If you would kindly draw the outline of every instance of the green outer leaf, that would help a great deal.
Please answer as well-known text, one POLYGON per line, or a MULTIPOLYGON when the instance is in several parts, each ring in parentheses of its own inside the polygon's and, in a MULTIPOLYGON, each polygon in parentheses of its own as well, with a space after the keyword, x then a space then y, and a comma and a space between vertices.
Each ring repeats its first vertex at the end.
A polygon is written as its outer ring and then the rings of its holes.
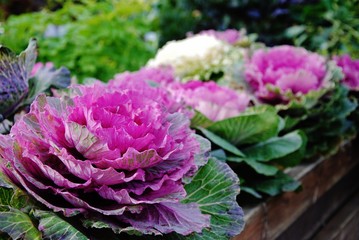
MULTIPOLYGON (((0 171, 0 187, 10 188, 14 188, 15 187, 9 180, 4 173, 0 171)), ((1 158, 0 160, 1 162, 1 158)))
POLYGON ((191 120, 191 128, 202 127, 206 128, 207 127, 213 124, 213 122, 204 115, 198 111, 196 109, 195 111, 195 115, 191 120))
POLYGON ((218 136, 212 132, 201 127, 197 128, 211 141, 216 144, 220 147, 238 156, 244 157, 244 154, 236 147, 224 139, 218 136))
POLYGON ((20 189, 11 183, 9 181, 5 175, 1 172, 0 173, 0 206, 5 205, 18 209, 26 208, 32 205, 31 201, 28 195, 27 195, 20 189))
POLYGON ((297 131, 299 133, 302 139, 302 144, 300 148, 296 151, 285 156, 274 160, 275 163, 285 167, 292 167, 298 165, 305 156, 307 148, 307 144, 308 140, 306 135, 303 131, 299 130, 297 131))
POLYGON ((242 186, 241 189, 242 193, 245 192, 256 198, 261 199, 262 197, 262 195, 260 194, 255 190, 253 188, 247 187, 242 186))
POLYGON ((236 117, 230 118, 220 121, 216 122, 207 128, 208 130, 221 137, 225 139, 229 142, 236 146, 244 144, 248 144, 257 143, 268 139, 277 135, 283 123, 274 108, 266 105, 262 105, 262 106, 250 108, 247 111, 236 117))
POLYGON ((265 193, 271 196, 274 196, 279 194, 284 191, 284 192, 288 192, 297 190, 300 186, 300 183, 282 172, 278 172, 278 174, 274 177, 260 182, 255 184, 254 186, 250 186, 261 192, 265 193))
POLYGON ((59 69, 52 68, 43 66, 37 72, 34 77, 32 77, 29 81, 30 90, 27 98, 24 104, 31 104, 37 96, 41 93, 48 92, 51 88, 55 88, 60 89, 65 88, 69 86, 71 82, 71 75, 68 69, 63 67, 59 69))
POLYGON ((39 221, 39 227, 38 227, 41 232, 43 232, 44 236, 47 239, 53 240, 64 239, 79 240, 83 240, 88 239, 84 234, 79 231, 74 227, 64 220, 52 212, 40 210, 36 210, 34 211, 34 215, 39 221))
POLYGON ((243 148, 243 152, 246 156, 246 158, 253 160, 260 161, 264 161, 266 162, 274 159, 283 157, 297 150, 302 146, 303 142, 302 138, 298 131, 294 131, 285 135, 281 137, 274 137, 264 142, 262 142, 244 149, 243 148))
POLYGON ((226 156, 226 161, 231 162, 240 163, 244 162, 252 168, 258 173, 262 175, 268 176, 272 176, 277 174, 279 170, 277 167, 259 162, 257 161, 245 158, 228 156, 227 158, 226 156))
POLYGON ((215 240, 229 239, 229 238, 239 234, 242 230, 244 226, 243 213, 236 201, 236 197, 239 192, 239 180, 235 173, 230 168, 228 165, 214 158, 210 158, 208 164, 201 168, 194 178, 191 183, 185 186, 186 191, 188 195, 183 202, 186 203, 194 202, 198 203, 202 212, 211 215, 211 230, 206 229, 200 234, 195 234, 188 236, 182 236, 171 234, 169 239, 185 239, 192 240, 196 239, 215 240))
POLYGON ((29 44, 25 51, 21 52, 19 56, 19 60, 20 66, 24 66, 26 70, 27 77, 29 78, 30 76, 30 74, 35 64, 37 56, 37 42, 35 38, 31 38, 29 41, 29 44))
POLYGON ((0 231, 7 233, 12 239, 17 239, 34 240, 41 239, 41 232, 36 228, 28 215, 17 209, 13 208, 9 206, 0 206, 0 231))
POLYGON ((257 173, 268 176, 272 176, 278 173, 279 169, 277 167, 270 165, 266 164, 256 161, 248 159, 244 159, 245 164, 246 163, 256 171, 257 173))

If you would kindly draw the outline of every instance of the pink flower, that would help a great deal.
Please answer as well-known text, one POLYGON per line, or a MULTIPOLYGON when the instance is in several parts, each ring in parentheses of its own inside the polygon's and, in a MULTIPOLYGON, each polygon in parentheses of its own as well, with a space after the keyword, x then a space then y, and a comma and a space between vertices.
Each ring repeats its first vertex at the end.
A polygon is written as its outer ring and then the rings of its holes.
POLYGON ((233 29, 228 29, 224 31, 206 30, 202 31, 198 34, 213 36, 218 39, 233 45, 242 37, 242 33, 240 31, 233 29))
POLYGON ((87 216, 101 216, 123 227, 131 227, 145 233, 161 234, 175 231, 184 235, 194 232, 200 232, 205 227, 209 227, 209 217, 201 213, 197 204, 183 204, 179 202, 186 196, 183 179, 190 177, 196 172, 199 166, 207 163, 205 154, 209 149, 202 149, 199 141, 204 141, 208 147, 207 140, 198 137, 189 127, 190 122, 186 115, 176 112, 168 112, 167 101, 162 101, 162 95, 154 88, 142 86, 139 90, 95 82, 93 86, 76 86, 72 88, 73 93, 63 98, 47 97, 41 94, 31 106, 30 112, 22 117, 12 128, 9 136, 0 135, 0 158, 5 159, 2 168, 7 175, 36 199, 56 212, 62 212, 66 217, 81 213, 87 216))
POLYGON ((257 50, 246 64, 245 75, 246 79, 259 98, 265 101, 271 101, 275 100, 286 101, 285 93, 290 92, 294 94, 306 94, 310 91, 317 90, 322 87, 324 78, 326 73, 326 63, 325 58, 315 53, 310 52, 302 48, 284 45, 282 46, 274 47, 266 50, 262 49, 257 50))
POLYGON ((359 90, 359 59, 354 60, 348 55, 344 55, 342 56, 338 56, 334 57, 334 60, 337 64, 341 68, 344 75, 343 83, 351 89, 354 90, 359 90))
POLYGON ((231 89, 224 87, 220 86, 213 81, 205 82, 194 80, 189 82, 185 83, 172 84, 170 87, 172 94, 177 97, 178 101, 183 101, 187 104, 203 114, 211 120, 213 121, 217 121, 236 116, 245 110, 248 105, 250 101, 250 97, 244 92, 238 93, 231 89))

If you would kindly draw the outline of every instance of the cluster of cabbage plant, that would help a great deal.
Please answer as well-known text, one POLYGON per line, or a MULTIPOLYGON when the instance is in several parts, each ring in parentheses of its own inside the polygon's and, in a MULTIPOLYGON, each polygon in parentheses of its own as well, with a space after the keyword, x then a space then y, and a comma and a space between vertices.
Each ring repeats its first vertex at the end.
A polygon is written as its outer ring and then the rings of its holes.
POLYGON ((0 161, 0 237, 32 239, 127 239, 131 235, 138 235, 142 239, 158 237, 162 239, 228 239, 239 234, 244 227, 243 212, 237 201, 240 181, 242 193, 239 202, 261 198, 299 189, 300 183, 286 174, 286 170, 299 164, 303 159, 310 160, 318 156, 332 154, 344 143, 355 136, 359 115, 356 111, 359 85, 359 62, 347 56, 335 56, 328 58, 302 48, 285 45, 270 47, 252 41, 244 32, 231 29, 221 32, 210 30, 188 35, 186 39, 169 42, 139 71, 119 73, 107 83, 95 80, 87 85, 70 85, 70 74, 64 67, 57 70, 49 63, 36 63, 36 42, 31 40, 28 48, 18 56, 5 47, 0 48, 1 110, 0 161))
POLYGON ((326 57, 299 47, 285 45, 270 47, 252 41, 241 32, 232 29, 221 32, 210 30, 190 35, 186 39, 166 44, 148 65, 163 68, 174 68, 174 84, 165 84, 171 92, 195 110, 191 126, 212 141, 213 146, 211 154, 229 163, 241 178, 242 190, 256 197, 267 195, 276 195, 283 191, 293 191, 301 185, 284 173, 285 168, 299 164, 303 159, 314 159, 319 156, 335 153, 342 143, 354 137, 356 130, 354 124, 359 117, 356 113, 357 99, 353 93, 358 89, 358 60, 353 60, 348 56, 326 57), (217 53, 218 59, 226 59, 226 65, 220 67, 221 75, 218 79, 218 67, 203 66, 205 51, 209 56, 214 52, 203 44, 203 48, 198 47, 189 51, 179 50, 183 44, 203 35, 215 39, 230 48, 231 55, 225 52, 217 53), (208 75, 189 75, 178 74, 178 69, 191 69, 195 66, 199 66, 197 72, 205 71, 208 75), (184 84, 191 78, 196 80, 184 84), (192 61, 185 64, 187 57, 192 61), (236 53, 237 58, 229 58, 236 53), (180 54, 173 57, 172 52, 180 54))
MULTIPOLYGON (((138 76, 137 81, 129 81, 130 75, 123 74, 106 84, 98 81, 88 85, 73 85, 65 90, 50 91, 63 85, 63 70, 55 71, 50 64, 35 64, 36 43, 32 40, 28 49, 18 56, 2 55, 2 91, 5 95, 2 113, 6 118, 16 114, 12 119, 14 123, 9 133, 0 135, 0 237, 19 239, 128 239, 130 235, 159 236, 163 239, 228 239, 240 233, 244 226, 242 210, 236 201, 236 197, 239 193, 239 179, 230 167, 209 154, 211 148, 210 141, 199 135, 190 127, 193 111, 183 102, 176 99, 169 90, 148 80, 147 74, 157 75, 155 71, 138 76), (24 110, 25 103, 31 105, 24 110), (36 81, 27 80, 33 76, 36 81), (50 97, 45 93, 53 93, 50 97)), ((166 71, 159 78, 166 79, 166 71)))

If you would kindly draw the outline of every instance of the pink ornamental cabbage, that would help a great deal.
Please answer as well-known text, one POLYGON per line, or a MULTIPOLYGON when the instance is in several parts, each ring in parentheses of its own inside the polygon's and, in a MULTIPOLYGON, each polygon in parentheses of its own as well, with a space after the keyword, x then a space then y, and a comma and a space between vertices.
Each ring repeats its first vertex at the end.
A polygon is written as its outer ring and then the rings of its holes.
POLYGON ((145 67, 135 72, 126 72, 115 75, 115 77, 114 81, 121 82, 135 82, 139 80, 142 81, 152 82, 164 84, 170 83, 175 81, 174 70, 172 67, 167 66, 165 67, 145 67))
POLYGON ((344 75, 343 83, 350 89, 355 90, 359 90, 359 59, 354 60, 348 55, 342 55, 344 56, 340 56, 334 57, 334 60, 340 68, 341 68, 344 75))
POLYGON ((233 29, 228 29, 224 31, 208 30, 201 31, 199 34, 204 35, 213 36, 219 40, 226 42, 232 45, 233 45, 239 41, 242 36, 243 32, 242 34, 240 31, 233 29))
POLYGON ((156 99, 164 104, 169 112, 182 112, 189 117, 193 116, 193 112, 186 108, 183 102, 177 101, 171 95, 168 89, 168 85, 170 85, 176 81, 174 76, 174 72, 172 68, 168 67, 152 67, 154 68, 149 67, 147 68, 143 68, 138 71, 134 72, 126 72, 115 75, 115 79, 109 81, 109 88, 117 88, 134 89, 142 95, 147 95, 149 94, 156 99))
POLYGON ((238 115, 246 109, 250 101, 250 97, 244 92, 238 93, 232 89, 220 86, 213 81, 205 82, 195 80, 182 84, 180 83, 176 84, 172 84, 171 89, 173 94, 177 97, 178 101, 183 100, 187 104, 203 114, 211 120, 213 121, 217 121, 236 116, 238 115))
POLYGON ((315 53, 310 52, 302 48, 284 45, 266 49, 261 49, 257 50, 246 64, 245 77, 247 81, 253 89, 258 98, 265 101, 276 101, 274 100, 286 101, 285 93, 294 93, 295 95, 306 94, 310 91, 320 89, 323 85, 326 72, 326 62, 325 58, 315 53))
POLYGON ((5 159, 1 166, 7 175, 36 199, 54 211, 61 212, 68 217, 82 212, 86 216, 101 216, 126 231, 134 228, 144 233, 168 233, 173 231, 185 235, 194 232, 200 232, 205 227, 209 227, 209 217, 201 213, 197 203, 183 204, 179 201, 186 196, 183 180, 192 176, 199 166, 206 163, 205 153, 209 150, 209 143, 195 134, 189 127, 190 121, 184 114, 168 112, 155 91, 145 94, 132 89, 112 88, 98 82, 94 86, 83 86, 73 89, 77 93, 61 99, 39 95, 32 105, 30 112, 21 118, 13 127, 9 135, 0 135, 0 157, 5 159), (204 141, 206 147, 200 147, 199 141, 204 141))

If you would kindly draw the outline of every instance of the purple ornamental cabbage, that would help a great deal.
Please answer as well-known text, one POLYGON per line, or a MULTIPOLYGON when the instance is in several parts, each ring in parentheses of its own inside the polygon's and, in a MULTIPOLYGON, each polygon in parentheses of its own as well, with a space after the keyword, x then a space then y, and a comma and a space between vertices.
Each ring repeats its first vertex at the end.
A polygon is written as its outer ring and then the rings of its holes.
POLYGON ((246 109, 250 101, 250 97, 244 92, 239 93, 229 88, 219 85, 213 81, 205 82, 195 80, 185 83, 175 83, 169 86, 173 95, 180 101, 184 101, 188 105, 192 107, 204 115, 209 119, 213 121, 219 121, 228 118, 233 117, 238 115, 246 109))
POLYGON ((29 106, 38 94, 46 92, 50 95, 53 88, 58 89, 66 88, 70 84, 71 78, 70 72, 65 68, 55 69, 52 63, 48 63, 44 65, 41 63, 35 63, 37 55, 37 45, 35 39, 31 39, 26 50, 24 51, 18 56, 8 48, 0 46, 0 133, 7 133, 15 120, 22 114, 28 111, 29 106))
POLYGON ((195 232, 201 232, 203 228, 209 227, 209 216, 201 213, 196 203, 185 204, 179 203, 186 195, 183 181, 188 181, 202 164, 206 163, 206 153, 210 150, 208 141, 196 135, 189 127, 190 122, 186 115, 176 112, 168 112, 167 103, 161 102, 161 97, 155 88, 148 86, 146 94, 144 85, 140 91, 97 83, 92 86, 79 86, 73 88, 73 93, 61 98, 47 97, 43 95, 38 96, 32 105, 30 112, 22 117, 13 127, 10 134, 0 136, 0 155, 3 159, 2 168, 9 177, 36 199, 56 212, 61 212, 66 216, 72 216, 81 213, 88 217, 95 216, 106 218, 123 231, 135 229, 145 233, 153 233, 157 234, 175 232, 185 235, 195 232))
POLYGON ((307 51, 303 48, 284 45, 265 49, 260 49, 254 52, 254 53, 250 60, 246 63, 245 78, 254 91, 257 97, 264 101, 281 101, 286 102, 287 100, 285 95, 288 93, 296 95, 301 95, 306 94, 310 91, 317 90, 323 86, 326 73, 326 62, 325 58, 315 53, 307 51))
POLYGON ((0 114, 0 122, 4 119, 8 118, 11 115, 17 110, 21 103, 26 97, 29 91, 29 78, 37 56, 36 46, 36 40, 32 39, 29 43, 27 49, 18 56, 13 52, 9 49, 5 47, 0 45, 0 114))
POLYGON ((344 75, 343 83, 350 89, 353 90, 359 90, 359 59, 353 59, 348 55, 344 55, 342 56, 338 56, 334 57, 334 60, 340 68, 341 68, 344 75))

